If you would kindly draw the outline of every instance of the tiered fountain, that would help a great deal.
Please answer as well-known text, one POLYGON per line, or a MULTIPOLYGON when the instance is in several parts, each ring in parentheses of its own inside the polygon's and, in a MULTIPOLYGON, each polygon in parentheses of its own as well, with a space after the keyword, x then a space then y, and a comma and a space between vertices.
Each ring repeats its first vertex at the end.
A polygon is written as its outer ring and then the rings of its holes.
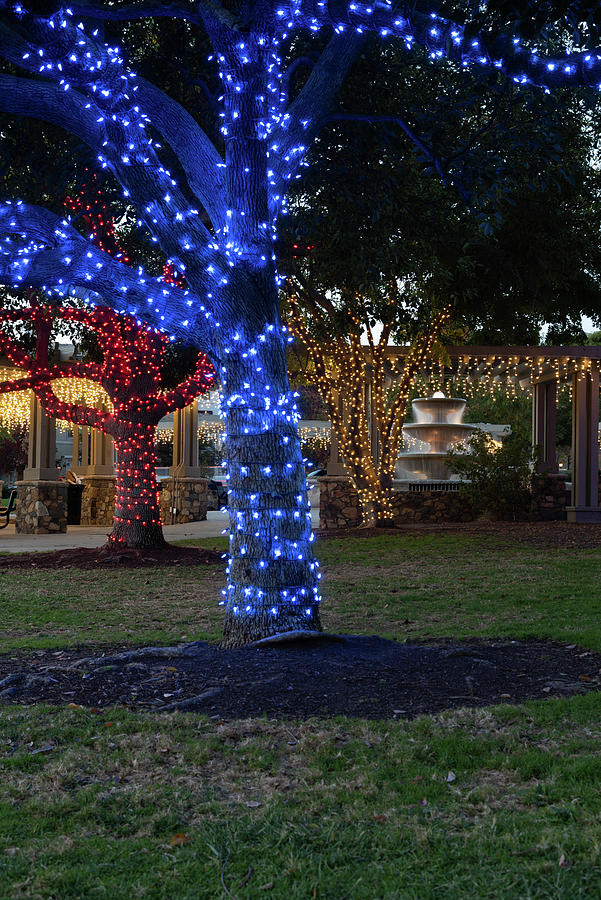
POLYGON ((478 427, 461 423, 467 400, 460 398, 447 398, 440 390, 429 398, 420 398, 412 401, 414 421, 403 426, 404 447, 408 449, 400 453, 396 467, 396 479, 400 481, 450 481, 452 476, 445 463, 446 454, 454 445, 466 443, 478 427))

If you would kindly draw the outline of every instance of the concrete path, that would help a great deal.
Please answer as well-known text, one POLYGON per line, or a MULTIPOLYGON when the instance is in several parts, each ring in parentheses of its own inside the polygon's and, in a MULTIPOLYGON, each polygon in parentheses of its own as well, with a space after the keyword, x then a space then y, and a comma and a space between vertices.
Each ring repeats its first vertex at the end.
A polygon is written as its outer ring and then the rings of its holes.
MULTIPOLYGON (((43 551, 47 552, 59 549, 84 547, 89 548, 99 547, 103 545, 110 530, 108 526, 99 527, 77 526, 69 526, 66 534, 30 535, 15 534, 15 524, 10 524, 0 532, 0 552, 20 553, 24 552, 43 551)), ((206 521, 164 526, 163 532, 167 541, 220 536, 229 523, 227 513, 215 512, 208 512, 206 521)), ((315 508, 312 512, 312 523, 315 530, 319 524, 319 510, 315 508)))

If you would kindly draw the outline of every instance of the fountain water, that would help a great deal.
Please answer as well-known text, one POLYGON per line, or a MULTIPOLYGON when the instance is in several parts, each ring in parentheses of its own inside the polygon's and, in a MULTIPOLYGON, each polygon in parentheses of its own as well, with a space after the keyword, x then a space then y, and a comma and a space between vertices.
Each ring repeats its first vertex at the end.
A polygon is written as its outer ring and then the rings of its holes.
POLYGON ((467 401, 462 398, 448 398, 439 390, 429 398, 420 398, 412 401, 414 421, 403 426, 404 445, 408 449, 399 454, 396 469, 396 479, 403 481, 450 481, 452 476, 445 463, 446 454, 451 447, 468 441, 474 431, 480 430, 475 426, 461 423, 467 401))

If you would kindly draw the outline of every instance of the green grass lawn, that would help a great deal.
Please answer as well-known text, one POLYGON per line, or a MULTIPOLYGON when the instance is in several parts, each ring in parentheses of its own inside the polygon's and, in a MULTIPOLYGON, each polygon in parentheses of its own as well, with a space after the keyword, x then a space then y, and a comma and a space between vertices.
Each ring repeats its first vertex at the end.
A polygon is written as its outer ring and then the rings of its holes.
MULTIPOLYGON (((0 898, 166 898, 252 898, 354 900, 378 898, 599 898, 601 894, 601 699, 591 695, 489 709, 453 711, 412 721, 365 722, 348 719, 280 723, 264 719, 224 723, 191 713, 153 715, 116 709, 94 712, 79 708, 3 707, 0 713, 0 898)), ((599 599, 601 556, 597 551, 545 550, 510 545, 486 536, 424 535, 322 541, 318 548, 324 571, 323 624, 328 630, 379 634, 401 640, 475 636, 548 637, 601 650, 599 599)), ((218 637, 220 569, 205 568, 96 572, 6 572, 0 575, 0 641, 6 650, 86 644, 169 642, 218 637)))
MULTIPOLYGON (((393 536, 321 541, 317 551, 324 571, 322 623, 329 632, 376 633, 396 640, 453 637, 493 636, 555 638, 601 650, 601 553, 595 550, 542 550, 525 546, 511 546, 492 537, 452 535, 393 536)), ((221 613, 218 603, 224 579, 220 565, 201 569, 182 567, 161 569, 97 571, 57 570, 53 572, 6 570, 0 576, 0 644, 5 650, 65 646, 80 642, 130 643, 167 642, 219 638, 221 613)), ((209 539, 186 543, 226 549, 226 539, 209 539)))

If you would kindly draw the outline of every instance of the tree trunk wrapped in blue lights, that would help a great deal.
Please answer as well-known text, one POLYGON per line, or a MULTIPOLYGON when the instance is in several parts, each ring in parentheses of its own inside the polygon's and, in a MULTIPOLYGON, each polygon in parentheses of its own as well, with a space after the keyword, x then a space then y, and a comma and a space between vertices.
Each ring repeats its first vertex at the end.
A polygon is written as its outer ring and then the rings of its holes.
POLYGON ((543 86, 601 83, 601 62, 597 54, 572 54, 550 61, 508 39, 489 47, 423 7, 426 12, 399 15, 388 0, 366 3, 325 0, 240 0, 235 3, 201 0, 194 4, 112 5, 88 1, 45 16, 31 13, 18 2, 4 4, 0 19, 0 54, 11 66, 0 78, 0 112, 33 116, 63 128, 95 150, 100 167, 109 170, 123 189, 124 204, 134 211, 154 242, 187 280, 183 291, 138 269, 126 268, 81 235, 70 221, 60 219, 41 208, 13 202, 0 207, 0 282, 18 287, 30 285, 102 303, 204 349, 223 384, 228 434, 232 551, 226 595, 226 642, 232 645, 281 631, 319 629, 317 571, 311 554, 310 529, 294 409, 289 392, 277 304, 277 278, 273 251, 278 215, 285 210, 286 185, 301 174, 306 151, 326 121, 332 103, 368 32, 399 40, 408 49, 425 44, 432 58, 451 57, 462 65, 502 71, 516 83, 543 86), (134 75, 118 46, 103 43, 90 19, 123 20, 169 15, 206 30, 222 85, 221 127, 223 152, 212 142, 186 109, 151 83, 134 75), (324 28, 332 35, 297 95, 291 101, 281 59, 297 30, 317 32, 324 28), (177 176, 167 168, 175 155, 177 176), (27 71, 26 78, 13 74, 15 68, 27 71))
POLYGON ((229 477, 230 557, 224 603, 225 611, 224 642, 230 646, 285 631, 319 630, 318 565, 313 556, 310 507, 306 495, 304 467, 297 435, 297 408, 286 377, 283 334, 269 325, 251 345, 244 345, 240 335, 225 364, 222 368, 223 406, 226 413, 226 445, 229 477))

